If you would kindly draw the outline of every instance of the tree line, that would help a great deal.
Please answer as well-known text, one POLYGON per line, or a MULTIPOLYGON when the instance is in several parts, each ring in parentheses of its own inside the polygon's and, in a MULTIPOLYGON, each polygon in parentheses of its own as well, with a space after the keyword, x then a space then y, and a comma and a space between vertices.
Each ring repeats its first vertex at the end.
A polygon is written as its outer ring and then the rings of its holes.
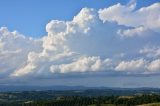
POLYGON ((115 106, 133 106, 142 104, 151 103, 160 102, 160 95, 152 94, 148 94, 150 95, 142 95, 126 96, 99 96, 95 97, 75 96, 60 96, 55 99, 51 100, 34 100, 26 101, 21 103, 17 101, 15 101, 11 103, 0 103, 0 106, 88 106, 94 104, 96 106, 101 106, 101 104, 113 104, 115 106))

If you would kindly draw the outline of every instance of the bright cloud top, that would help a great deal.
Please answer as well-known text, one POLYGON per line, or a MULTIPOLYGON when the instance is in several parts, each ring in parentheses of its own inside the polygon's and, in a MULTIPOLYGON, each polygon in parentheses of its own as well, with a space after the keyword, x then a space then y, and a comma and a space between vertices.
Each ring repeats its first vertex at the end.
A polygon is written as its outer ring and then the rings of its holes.
POLYGON ((88 8, 84 8, 74 17, 72 21, 67 21, 53 20, 48 23, 46 27, 47 35, 39 39, 28 38, 21 34, 15 31, 11 32, 3 26, 0 30, 0 73, 0 78, 17 78, 26 76, 27 77, 52 77, 56 74, 76 73, 95 72, 110 72, 115 74, 120 72, 134 74, 141 74, 160 73, 160 57, 159 53, 160 43, 159 44, 160 36, 160 3, 155 3, 150 6, 135 10, 135 4, 127 5, 116 4, 110 7, 98 10, 88 8))
POLYGON ((154 29, 152 30, 159 31, 160 29, 160 16, 159 12, 160 8, 160 3, 155 3, 150 6, 141 8, 142 9, 136 10, 135 9, 135 4, 131 4, 133 5, 126 6, 119 4, 114 5, 108 8, 102 9, 99 11, 100 17, 104 22, 107 21, 114 21, 121 25, 132 26, 134 27, 143 26, 149 29, 154 29))

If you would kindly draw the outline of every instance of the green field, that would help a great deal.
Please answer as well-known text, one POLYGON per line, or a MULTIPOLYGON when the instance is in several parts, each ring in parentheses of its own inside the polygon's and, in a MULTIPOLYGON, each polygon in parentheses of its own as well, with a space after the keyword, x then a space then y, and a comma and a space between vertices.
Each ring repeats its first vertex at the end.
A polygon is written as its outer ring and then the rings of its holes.
MULTIPOLYGON (((160 106, 160 103, 151 103, 147 104, 137 105, 138 106, 160 106)), ((102 104, 99 106, 115 106, 117 105, 111 104, 102 104)), ((92 104, 94 105, 87 105, 90 106, 96 106, 96 104, 92 104)))
POLYGON ((96 90, 78 90, 58 91, 54 91, 48 90, 50 91, 32 91, 12 92, 1 92, 0 95, 0 106, 160 106, 160 94, 159 92, 155 93, 155 91, 153 94, 153 91, 147 94, 148 93, 136 93, 138 92, 134 90, 135 94, 130 93, 132 92, 130 91, 124 91, 96 90), (107 94, 112 92, 117 94, 118 92, 122 95, 109 95, 107 94), (132 94, 133 95, 126 95, 128 94, 132 94))
POLYGON ((140 106, 160 106, 160 103, 149 103, 150 104, 137 105, 140 106))

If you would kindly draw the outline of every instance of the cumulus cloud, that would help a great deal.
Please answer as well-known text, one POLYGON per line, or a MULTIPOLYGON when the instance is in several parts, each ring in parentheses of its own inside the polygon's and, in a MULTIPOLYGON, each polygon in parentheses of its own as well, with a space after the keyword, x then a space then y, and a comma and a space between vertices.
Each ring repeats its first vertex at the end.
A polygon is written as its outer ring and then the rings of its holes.
MULTIPOLYGON (((97 14, 94 9, 89 9, 85 8, 81 10, 81 11, 78 15, 74 17, 73 21, 66 21, 68 22, 63 21, 53 20, 49 23, 48 23, 46 27, 46 31, 48 32, 48 36, 43 37, 42 39, 43 43, 42 45, 43 49, 40 53, 30 52, 28 55, 27 64, 18 70, 17 70, 11 75, 14 76, 19 76, 36 73, 36 75, 42 75, 46 74, 47 75, 51 74, 52 71, 53 73, 53 66, 56 65, 60 65, 66 63, 70 64, 74 61, 78 59, 82 54, 79 53, 75 51, 71 51, 70 49, 71 49, 68 44, 71 43, 70 39, 75 36, 81 36, 79 37, 87 36, 89 32, 88 32, 91 26, 91 24, 94 24, 98 15, 97 14), (86 17, 88 18, 83 18, 86 17), (43 71, 46 70, 45 72, 43 71)), ((62 72, 65 73, 68 71, 66 69, 66 72, 62 72)), ((77 70, 74 72, 79 71, 81 70, 77 70)))
POLYGON ((144 74, 159 73, 160 69, 160 59, 156 59, 151 61, 147 60, 149 61, 142 59, 136 59, 138 60, 125 61, 121 61, 115 68, 116 71, 125 71, 130 73, 143 74, 144 74))
POLYGON ((100 9, 99 11, 99 15, 101 19, 105 22, 106 21, 114 21, 121 25, 123 25, 135 27, 144 26, 146 28, 154 30, 159 32, 160 28, 160 11, 160 3, 155 3, 147 7, 144 7, 137 10, 135 10, 135 5, 122 5, 119 3, 117 4, 112 6, 108 8, 100 9))
POLYGON ((122 29, 118 30, 117 34, 121 35, 120 36, 125 38, 130 37, 141 36, 141 37, 149 35, 152 35, 148 33, 151 33, 153 31, 149 31, 151 30, 145 28, 141 26, 142 27, 131 28, 133 29, 120 30, 122 29))
POLYGON ((138 59, 138 60, 124 61, 123 61, 118 64, 119 65, 115 67, 115 70, 120 71, 138 71, 136 70, 141 71, 142 70, 143 71, 146 64, 146 61, 143 59, 138 59))
POLYGON ((108 70, 106 69, 110 70, 111 68, 110 64, 111 65, 112 64, 110 59, 101 60, 99 57, 81 57, 81 58, 74 62, 68 64, 56 65, 51 66, 51 72, 55 73, 56 72, 61 73, 76 72, 80 72, 95 71, 99 71, 108 70))
POLYGON ((160 47, 158 46, 154 46, 152 47, 149 46, 145 47, 139 51, 139 53, 147 56, 147 57, 154 58, 160 58, 160 47))
POLYGON ((0 70, 1 77, 3 77, 7 76, 15 70, 16 70, 24 64, 25 64, 27 57, 28 53, 33 50, 33 51, 38 52, 41 48, 42 43, 41 40, 35 40, 31 38, 28 38, 21 34, 15 31, 11 32, 5 27, 1 27, 3 28, 0 28, 0 60, 0 66, 1 72, 0 70))
POLYGON ((148 65, 147 69, 152 72, 159 72, 160 70, 160 59, 157 59, 153 61, 148 65))
POLYGON ((83 8, 71 21, 55 20, 50 21, 46 26, 47 35, 39 39, 28 38, 21 34, 15 31, 11 32, 6 28, 0 28, 0 62, 1 60, 0 69, 3 71, 0 71, 0 76, 6 76, 11 78, 28 77, 36 78, 39 77, 43 78, 47 77, 52 77, 56 74, 76 73, 99 72, 107 72, 109 71, 114 74, 121 72, 130 72, 138 74, 148 72, 158 72, 159 68, 159 60, 157 60, 159 57, 159 48, 153 48, 149 49, 144 47, 148 44, 152 44, 159 45, 159 32, 156 30, 160 28, 159 23, 159 3, 156 3, 150 6, 142 8, 138 10, 134 10, 136 5, 135 2, 132 2, 127 5, 123 5, 119 4, 103 9, 97 10, 89 8, 83 8), (150 60, 143 55, 147 55, 151 57, 150 60), (132 39, 120 39, 123 37, 127 38, 129 37, 132 39), (136 19, 132 17, 139 17, 136 19), (153 24, 151 21, 148 20, 153 20, 153 24))

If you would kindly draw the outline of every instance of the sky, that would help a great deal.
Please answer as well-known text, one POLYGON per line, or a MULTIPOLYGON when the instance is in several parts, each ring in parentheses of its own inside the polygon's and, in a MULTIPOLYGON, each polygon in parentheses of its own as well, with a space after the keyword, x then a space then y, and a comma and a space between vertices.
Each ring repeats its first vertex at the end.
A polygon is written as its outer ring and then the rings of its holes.
POLYGON ((98 86, 113 87, 160 87, 160 7, 160 0, 150 0, 146 1, 142 0, 78 0, 40 0, 42 1, 36 0, 0 0, 0 10, 1 14, 0 19, 0 85, 38 85, 43 86, 56 85, 79 86, 78 85, 100 87, 98 86))
MULTIPOLYGON (((46 34, 45 27, 47 23, 51 20, 55 19, 56 20, 63 20, 67 21, 72 20, 73 16, 74 16, 79 13, 80 10, 85 7, 97 9, 97 10, 103 8, 113 5, 119 2, 123 4, 126 4, 130 1, 128 0, 75 0, 46 0, 40 0, 42 1, 36 0, 0 0, 0 11, 2 14, 0 18, 0 26, 2 27, 6 27, 11 30, 17 30, 21 33, 25 34, 25 36, 30 36, 36 38, 38 38, 43 36, 46 34)), ((138 0, 137 7, 138 8, 143 7, 141 6, 146 6, 150 5, 155 2, 160 1, 158 0, 149 0, 146 2, 143 1, 145 0, 138 0)))

